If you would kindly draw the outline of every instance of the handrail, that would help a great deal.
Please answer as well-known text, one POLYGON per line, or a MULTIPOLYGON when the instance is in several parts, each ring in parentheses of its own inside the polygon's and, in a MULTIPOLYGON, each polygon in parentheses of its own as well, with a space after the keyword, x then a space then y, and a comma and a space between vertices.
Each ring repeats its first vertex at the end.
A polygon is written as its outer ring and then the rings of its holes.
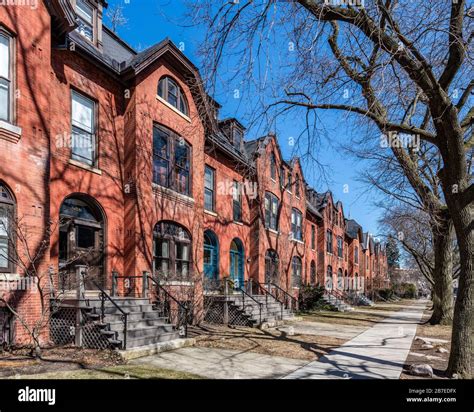
MULTIPOLYGON (((177 300, 174 296, 169 293, 164 287, 160 285, 158 280, 149 275, 144 276, 149 279, 153 282, 155 283, 159 290, 163 291, 167 297, 172 299, 182 310, 184 310, 185 315, 184 332, 184 336, 187 337, 189 314, 189 308, 181 302, 177 300)), ((178 328, 180 327, 179 322, 179 317, 177 323, 178 328)))
MULTIPOLYGON (((283 307, 284 303, 277 298, 277 296, 272 294, 269 290, 262 286, 263 285, 259 282, 255 282, 261 291, 262 289, 263 293, 264 291, 266 298, 269 294, 276 302, 280 303, 281 311, 281 320, 283 320, 283 307)), ((266 301, 268 306, 268 298, 266 301)))
POLYGON ((127 336, 128 318, 128 314, 115 302, 95 280, 91 279, 89 280, 100 290, 101 294, 100 293, 101 299, 101 320, 103 323, 105 316, 105 300, 107 299, 121 312, 122 316, 122 321, 124 324, 124 332, 123 349, 125 350, 127 346, 127 336))
MULTIPOLYGON (((298 303, 297 299, 282 288, 278 285, 272 282, 269 282, 268 284, 273 286, 280 291, 284 293, 283 294, 289 298, 290 298, 290 301, 294 302, 295 306, 295 309, 298 310, 298 303)), ((292 305, 290 303, 290 309, 292 309, 292 305)))
POLYGON ((238 286, 236 289, 235 284, 230 278, 226 277, 222 279, 224 280, 224 282, 230 283, 234 284, 232 286, 235 290, 239 290, 242 293, 243 307, 245 311, 245 296, 247 296, 257 303, 259 308, 259 313, 260 325, 262 322, 262 303, 257 300, 251 295, 245 291, 242 287, 238 286))

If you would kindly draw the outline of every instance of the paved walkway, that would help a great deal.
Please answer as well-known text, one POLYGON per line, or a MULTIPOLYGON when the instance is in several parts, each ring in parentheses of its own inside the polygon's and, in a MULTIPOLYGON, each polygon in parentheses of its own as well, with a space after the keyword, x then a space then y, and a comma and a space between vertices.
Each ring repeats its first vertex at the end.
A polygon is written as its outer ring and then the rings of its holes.
POLYGON ((288 325, 277 327, 277 330, 282 332, 289 333, 290 328, 293 328, 293 332, 297 334, 314 335, 332 337, 340 339, 350 340, 361 333, 367 330, 371 326, 363 326, 343 325, 335 323, 330 323, 310 321, 297 321, 299 322, 294 322, 288 325))
POLYGON ((142 358, 131 361, 132 364, 144 364, 196 374, 206 378, 215 379, 272 379, 281 378, 307 364, 307 361, 267 355, 246 351, 233 350, 209 348, 187 347, 142 358))
POLYGON ((417 327, 428 301, 418 301, 418 302, 390 315, 390 316, 318 360, 310 363, 287 375, 285 379, 399 379, 405 361, 408 355, 417 327))

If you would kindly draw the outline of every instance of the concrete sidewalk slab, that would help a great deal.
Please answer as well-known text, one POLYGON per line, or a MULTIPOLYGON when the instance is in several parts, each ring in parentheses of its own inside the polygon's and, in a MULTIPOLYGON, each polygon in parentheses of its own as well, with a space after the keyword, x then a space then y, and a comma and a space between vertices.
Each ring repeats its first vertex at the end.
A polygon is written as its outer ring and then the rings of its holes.
POLYGON ((297 323, 290 323, 282 327, 278 327, 277 330, 287 333, 292 326, 295 334, 299 334, 323 336, 336 338, 349 340, 353 338, 368 329, 370 327, 337 324, 333 323, 306 321, 302 321, 297 323))
POLYGON ((408 355, 419 322, 428 301, 424 301, 405 307, 400 311, 394 313, 390 316, 330 353, 286 376, 287 379, 399 379, 405 361, 408 355))
POLYGON ((133 360, 129 363, 136 364, 144 364, 196 374, 206 378, 217 379, 271 379, 280 378, 300 368, 308 363, 307 361, 267 355, 246 351, 209 348, 188 347, 155 355, 133 360))

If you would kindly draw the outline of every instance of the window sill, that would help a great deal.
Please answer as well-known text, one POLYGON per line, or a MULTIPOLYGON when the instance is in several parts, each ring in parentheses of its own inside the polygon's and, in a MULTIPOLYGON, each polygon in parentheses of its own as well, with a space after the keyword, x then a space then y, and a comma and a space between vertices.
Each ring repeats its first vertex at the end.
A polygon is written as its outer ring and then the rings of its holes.
POLYGON ((80 168, 91 172, 98 175, 102 175, 102 171, 99 169, 81 162, 74 159, 69 159, 68 162, 70 164, 80 168))
POLYGON ((2 120, 0 120, 0 139, 4 139, 5 140, 17 144, 20 139, 22 135, 22 130, 21 128, 10 123, 2 120))
POLYGON ((280 232, 270 228, 266 228, 266 231, 273 234, 278 235, 280 235, 280 232))
POLYGON ((204 213, 210 215, 214 217, 218 217, 218 214, 215 212, 210 210, 204 209, 204 213))
POLYGON ((157 100, 164 104, 166 106, 184 119, 188 122, 191 123, 191 118, 186 115, 180 111, 164 99, 158 95, 156 95, 157 100))
POLYGON ((291 239, 292 242, 298 243, 304 245, 304 242, 301 240, 295 239, 291 239))
POLYGON ((244 223, 241 221, 239 221, 233 220, 233 223, 241 226, 244 226, 244 223))
POLYGON ((194 204, 194 199, 191 197, 187 195, 182 194, 173 190, 159 185, 155 183, 152 183, 152 187, 154 191, 154 192, 163 194, 176 199, 179 199, 185 202, 190 204, 194 204))

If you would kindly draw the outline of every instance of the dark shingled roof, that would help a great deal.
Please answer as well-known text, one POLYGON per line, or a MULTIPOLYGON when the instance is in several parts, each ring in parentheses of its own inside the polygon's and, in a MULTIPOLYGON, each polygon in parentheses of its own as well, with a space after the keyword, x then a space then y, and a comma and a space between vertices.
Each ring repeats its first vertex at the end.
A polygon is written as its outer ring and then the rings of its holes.
POLYGON ((354 239, 356 239, 358 236, 359 231, 362 231, 362 227, 353 219, 349 219, 351 220, 346 220, 346 234, 350 237, 354 239))

